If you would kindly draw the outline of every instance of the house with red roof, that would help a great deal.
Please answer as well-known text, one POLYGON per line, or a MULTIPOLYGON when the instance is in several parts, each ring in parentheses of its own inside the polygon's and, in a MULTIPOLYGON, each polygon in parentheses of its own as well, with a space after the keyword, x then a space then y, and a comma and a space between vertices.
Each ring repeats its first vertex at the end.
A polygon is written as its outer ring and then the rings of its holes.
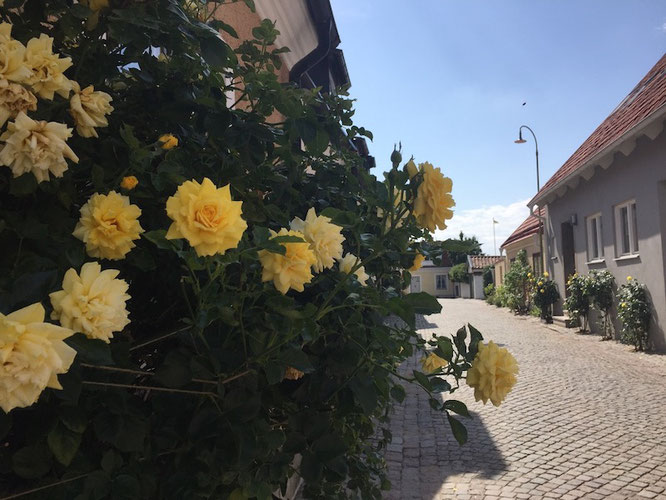
POLYGON ((470 277, 470 298, 485 299, 483 273, 489 268, 493 271, 497 262, 503 258, 499 256, 473 255, 467 255, 467 266, 470 277))
POLYGON ((539 242, 539 235, 543 233, 543 228, 540 224, 540 220, 537 214, 542 218, 545 216, 545 210, 541 209, 533 215, 531 213, 513 232, 500 246, 500 251, 503 256, 495 265, 495 285, 498 286, 502 285, 506 274, 519 251, 525 250, 527 255, 528 260, 535 274, 541 274, 544 268, 541 253, 542 246, 539 242))
POLYGON ((620 286, 629 275, 646 285, 652 304, 653 319, 649 333, 652 344, 659 350, 666 349, 666 135, 664 128, 666 117, 666 54, 657 63, 527 204, 534 214, 543 213, 546 266, 564 294, 566 279, 575 272, 586 274, 594 269, 611 271, 620 286))

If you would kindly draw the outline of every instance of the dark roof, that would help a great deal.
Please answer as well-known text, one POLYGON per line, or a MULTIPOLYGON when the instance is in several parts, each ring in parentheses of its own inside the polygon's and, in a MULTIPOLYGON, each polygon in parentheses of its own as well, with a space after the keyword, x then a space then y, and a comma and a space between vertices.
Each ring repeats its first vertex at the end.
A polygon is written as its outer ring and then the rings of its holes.
MULTIPOLYGON (((500 250, 509 244, 524 238, 538 233, 539 225, 539 219, 534 215, 530 214, 502 244, 500 250)), ((542 217, 545 217, 545 209, 541 208, 538 214, 542 217)))
POLYGON ((502 260, 502 256, 468 256, 471 266, 470 270, 483 269, 487 267, 492 266, 499 261, 502 260))
POLYGON ((534 200, 553 188, 584 165, 595 156, 611 145, 632 129, 666 104, 666 53, 615 109, 581 145, 540 190, 534 200))

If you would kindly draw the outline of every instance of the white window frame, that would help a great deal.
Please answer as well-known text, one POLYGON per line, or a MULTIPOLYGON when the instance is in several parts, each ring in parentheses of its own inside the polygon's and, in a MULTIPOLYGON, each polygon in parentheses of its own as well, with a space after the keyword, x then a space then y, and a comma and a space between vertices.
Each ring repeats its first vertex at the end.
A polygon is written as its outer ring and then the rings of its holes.
POLYGON ((596 213, 586 217, 587 245, 587 253, 588 261, 591 262, 605 259, 604 258, 604 250, 602 232, 602 216, 601 212, 596 213), (594 246, 596 243, 596 253, 594 250, 594 246), (596 229, 596 235, 595 237, 594 231, 596 229))
POLYGON ((421 276, 417 276, 413 275, 411 276, 410 289, 410 293, 417 293, 421 292, 421 276), (418 283, 418 290, 416 289, 415 284, 418 283))
POLYGON ((638 241, 637 228, 636 201, 632 199, 619 204, 614 207, 615 229, 615 241, 616 257, 634 256, 638 254, 638 241), (626 208, 627 212, 627 235, 624 231, 624 222, 622 216, 622 211, 626 208), (625 239, 628 244, 628 248, 625 248, 625 239))
POLYGON ((446 274, 436 274, 435 277, 435 289, 438 290, 448 290, 448 275, 446 274), (439 287, 438 284, 438 278, 442 276, 444 283, 444 287, 439 287))

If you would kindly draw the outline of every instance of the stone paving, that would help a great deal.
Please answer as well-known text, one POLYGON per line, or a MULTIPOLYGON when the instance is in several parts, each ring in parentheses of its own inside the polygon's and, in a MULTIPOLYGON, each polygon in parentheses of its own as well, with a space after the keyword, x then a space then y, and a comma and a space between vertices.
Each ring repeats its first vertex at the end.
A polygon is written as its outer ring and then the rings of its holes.
MULTIPOLYGON (((486 338, 507 347, 520 363, 519 381, 500 408, 474 402, 472 390, 465 386, 455 396, 466 403, 472 414, 472 419, 463 419, 469 433, 468 444, 458 447, 442 414, 430 409, 426 395, 415 387, 409 388, 404 404, 396 408, 392 423, 393 441, 386 455, 393 489, 384 496, 389 499, 577 499, 666 499, 666 356, 635 353, 629 347, 612 342, 602 342, 598 336, 577 334, 572 330, 542 324, 535 318, 521 318, 478 300, 442 300, 443 313, 421 319, 421 334, 428 338, 432 332, 451 334, 469 320, 486 338)), ((415 366, 416 358, 402 368, 409 373, 415 366)))

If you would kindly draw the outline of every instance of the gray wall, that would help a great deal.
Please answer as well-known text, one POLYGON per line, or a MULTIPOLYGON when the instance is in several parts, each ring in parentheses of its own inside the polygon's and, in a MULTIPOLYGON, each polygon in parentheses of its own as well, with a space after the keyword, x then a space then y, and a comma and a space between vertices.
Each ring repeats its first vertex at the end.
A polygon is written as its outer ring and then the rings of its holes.
MULTIPOLYGON (((653 308, 653 320, 650 331, 650 337, 657 350, 666 350, 666 133, 662 132, 654 141, 644 136, 637 141, 636 147, 628 157, 617 153, 611 166, 605 170, 598 167, 588 182, 582 179, 578 185, 547 205, 546 242, 547 265, 564 298, 565 280, 562 261, 561 223, 568 221, 573 214, 577 217, 577 223, 574 227, 574 243, 576 271, 585 275, 592 269, 607 269, 613 273, 619 286, 625 282, 628 275, 645 284, 649 292, 653 308), (636 199, 637 230, 639 257, 625 260, 616 260, 614 206, 630 199, 636 199), (598 212, 602 213, 602 238, 604 249, 604 262, 599 264, 587 264, 587 246, 586 217, 598 212)), ((616 323, 616 332, 620 331, 620 324, 616 323)), ((597 314, 591 312, 591 319, 597 314)))

